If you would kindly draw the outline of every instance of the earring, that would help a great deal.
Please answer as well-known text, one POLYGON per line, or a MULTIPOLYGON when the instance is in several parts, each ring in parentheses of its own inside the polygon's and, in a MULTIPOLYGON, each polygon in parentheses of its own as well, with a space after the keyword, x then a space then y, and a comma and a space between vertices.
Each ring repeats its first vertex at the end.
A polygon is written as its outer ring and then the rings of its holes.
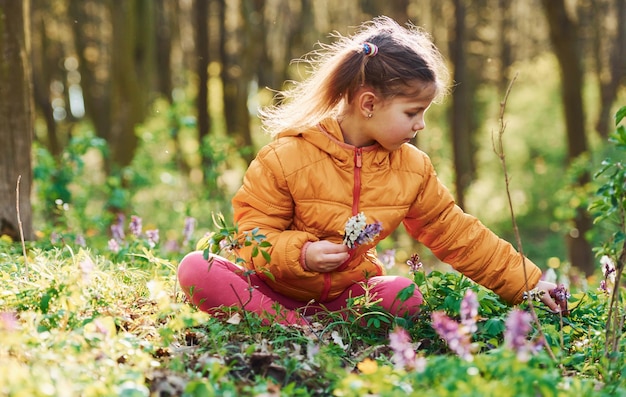
POLYGON ((373 114, 371 113, 369 113, 367 117, 370 118, 372 118, 373 114))

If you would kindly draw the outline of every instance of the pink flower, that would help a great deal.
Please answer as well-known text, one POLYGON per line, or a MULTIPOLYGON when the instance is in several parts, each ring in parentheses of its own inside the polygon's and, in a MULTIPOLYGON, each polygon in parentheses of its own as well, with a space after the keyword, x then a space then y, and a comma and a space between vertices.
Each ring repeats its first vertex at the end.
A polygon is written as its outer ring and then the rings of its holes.
POLYGON ((479 306, 476 294, 471 289, 467 289, 464 297, 461 303, 460 312, 461 319, 461 323, 466 326, 469 333, 473 333, 477 331, 476 321, 478 317, 478 308, 479 306))
POLYGON ((415 273, 419 271, 419 270, 423 268, 423 265, 418 254, 414 252, 411 256, 407 262, 406 262, 410 269, 408 270, 412 273, 415 273))
POLYGON ((188 244, 192 237, 196 224, 196 219, 192 217, 186 217, 184 222, 183 237, 183 245, 185 246, 188 244))
POLYGON ((562 283, 560 285, 553 289, 549 291, 550 296, 554 299, 555 303, 560 306, 561 312, 564 316, 569 314, 568 305, 568 300, 570 297, 570 295, 566 288, 562 283))
POLYGON ((120 250, 120 246, 117 240, 113 238, 108 241, 108 249, 114 253, 118 253, 120 250))
POLYGON ((467 328, 462 326, 458 323, 450 318, 443 312, 438 311, 431 314, 432 326, 437 333, 447 344, 452 351, 462 358, 468 361, 472 361, 473 359, 472 353, 473 347, 471 343, 470 335, 467 331, 467 328))
POLYGON ((154 248, 159 241, 159 230, 157 229, 153 229, 151 230, 146 230, 146 237, 147 237, 150 248, 154 248))
POLYGON ((529 360, 531 355, 537 352, 541 345, 528 341, 528 335, 532 329, 531 322, 533 317, 528 313, 518 309, 513 309, 506 321, 506 330, 504 336, 504 342, 506 346, 517 353, 518 360, 525 362, 529 360))
POLYGON ((125 219, 124 215, 120 213, 120 214, 117 215, 116 222, 111 225, 111 234, 113 238, 114 239, 118 242, 122 242, 125 238, 124 227, 124 223, 125 219))
POLYGON ((142 231, 142 220, 139 216, 132 215, 131 217, 131 221, 129 225, 129 229, 131 232, 135 237, 139 237, 141 235, 142 231))
POLYGON ((380 260, 387 269, 393 268, 395 265, 395 256, 396 250, 394 249, 387 249, 380 254, 379 257, 380 260))
POLYGON ((416 353, 409 334, 404 328, 396 327, 389 335, 389 345, 393 352, 392 360, 397 368, 402 368, 410 370, 416 370, 419 372, 423 372, 425 364, 425 360, 417 358, 416 353))
POLYGON ((82 234, 78 234, 75 238, 75 244, 82 247, 86 247, 86 242, 85 238, 82 234))
POLYGON ((8 331, 12 331, 17 330, 18 326, 18 322, 16 314, 12 312, 0 312, 0 329, 3 329, 8 331))
MULTIPOLYGON (((84 259, 79 262, 79 266, 81 273, 83 281, 89 281, 90 278, 95 268, 95 264, 89 256, 86 256, 84 259)), ((114 241, 116 240, 111 240, 114 241)))
POLYGON ((460 312, 461 321, 459 323, 450 318, 443 312, 433 312, 431 315, 432 325, 437 333, 447 344, 450 349, 462 358, 468 361, 473 361, 472 351, 476 348, 471 342, 472 335, 477 329, 476 323, 478 316, 478 308, 479 306, 476 295, 471 289, 468 289, 461 303, 460 312))

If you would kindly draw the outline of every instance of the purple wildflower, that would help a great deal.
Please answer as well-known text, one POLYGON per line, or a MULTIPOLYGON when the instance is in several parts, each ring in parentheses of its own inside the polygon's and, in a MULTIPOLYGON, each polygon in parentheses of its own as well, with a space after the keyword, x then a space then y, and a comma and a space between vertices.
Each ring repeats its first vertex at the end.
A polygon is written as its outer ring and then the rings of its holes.
POLYGON ((376 222, 372 224, 367 224, 365 216, 363 212, 361 212, 351 217, 350 217, 345 226, 343 243, 350 248, 354 248, 361 244, 372 242, 379 235, 382 230, 382 222, 376 222))
POLYGON ((136 237, 140 237, 142 232, 142 219, 135 215, 131 215, 131 220, 129 224, 129 229, 134 236, 136 237))
POLYGON ((606 280, 601 280, 600 283, 600 285, 598 289, 599 290, 605 293, 609 294, 611 291, 610 287, 608 287, 607 282, 606 280))
POLYGON ((196 219, 192 217, 186 217, 184 222, 183 237, 183 246, 189 245, 188 244, 192 237, 196 224, 196 219))
POLYGON ((164 247, 163 247, 166 252, 178 252, 180 249, 180 247, 177 241, 175 240, 170 240, 172 239, 165 241, 164 247))
POLYGON ((85 247, 86 245, 86 241, 83 235, 82 234, 78 234, 75 238, 75 244, 81 247, 85 247))
POLYGON ((120 250, 120 246, 117 240, 113 238, 108 241, 108 249, 114 253, 118 253, 120 250))
POLYGON ((118 242, 120 242, 124 241, 125 237, 124 228, 124 224, 125 218, 123 214, 119 213, 116 218, 116 222, 111 225, 111 232, 113 239, 114 239, 118 242))
POLYGON ((419 271, 419 270, 423 268, 423 265, 418 254, 414 252, 411 256, 407 262, 406 262, 410 269, 410 273, 415 273, 419 271))
POLYGON ((58 233, 54 231, 50 234, 50 243, 54 245, 58 243, 63 239, 61 235, 58 233))
POLYGON ((447 316, 444 312, 439 311, 431 313, 432 325, 437 334, 445 341, 450 349, 462 358, 468 361, 472 361, 473 357, 471 353, 473 348, 467 328, 462 326, 458 323, 447 316))
POLYGON ((395 256, 396 250, 394 249, 387 249, 380 254, 379 257, 380 260, 387 269, 393 268, 395 265, 395 256))
POLYGON ((418 369, 421 373, 425 364, 418 359, 409 334, 404 328, 396 327, 389 335, 389 345, 393 352, 392 360, 397 368, 402 368, 412 370, 418 369))
POLYGON ((382 230, 382 222, 376 222, 371 224, 367 224, 364 228, 359 234, 356 240, 356 245, 360 245, 372 242, 379 235, 382 230))
POLYGON ((150 248, 154 248, 159 241, 159 230, 157 229, 153 229, 151 230, 146 230, 146 237, 147 237, 150 248))
POLYGON ((533 317, 528 313, 518 309, 513 309, 506 321, 506 328, 504 336, 505 345, 517 353, 518 360, 524 362, 529 360, 531 354, 534 354, 540 346, 527 340, 529 334, 532 329, 531 322, 533 317))
POLYGON ((473 333, 477 331, 476 321, 478 316, 478 308, 479 306, 476 294, 471 289, 467 289, 464 297, 461 303, 460 311, 461 323, 462 324, 467 327, 467 332, 473 333))
POLYGON ((556 304, 560 306, 562 315, 568 315, 569 313, 567 302, 571 295, 563 284, 559 284, 556 288, 550 290, 550 295, 554 300, 556 304))

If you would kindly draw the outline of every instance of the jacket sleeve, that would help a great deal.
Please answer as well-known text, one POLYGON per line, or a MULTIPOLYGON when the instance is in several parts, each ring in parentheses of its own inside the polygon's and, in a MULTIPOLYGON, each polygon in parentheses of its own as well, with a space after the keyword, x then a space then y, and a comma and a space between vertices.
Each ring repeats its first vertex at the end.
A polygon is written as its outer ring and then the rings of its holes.
POLYGON ((263 273, 268 271, 277 279, 305 277, 312 274, 304 270, 300 264, 300 257, 303 246, 308 242, 319 240, 315 235, 303 231, 289 230, 293 220, 294 203, 280 165, 280 160, 271 146, 265 146, 258 154, 245 173, 242 186, 235 195, 232 201, 234 212, 234 222, 238 227, 240 234, 258 228, 258 233, 265 235, 265 241, 269 242, 271 246, 263 249, 271 255, 271 260, 268 264, 262 254, 258 254, 253 259, 252 254, 253 246, 243 247, 238 254, 248 263, 247 267, 253 267, 261 277, 266 278, 263 273))
POLYGON ((473 216, 465 213, 456 205, 452 196, 439 180, 429 159, 425 156, 424 173, 418 195, 404 222, 406 229, 412 237, 426 245, 439 259, 476 282, 493 291, 509 304, 521 303, 524 291, 535 287, 541 276, 541 270, 529 260, 521 256, 510 243, 498 237, 473 216))

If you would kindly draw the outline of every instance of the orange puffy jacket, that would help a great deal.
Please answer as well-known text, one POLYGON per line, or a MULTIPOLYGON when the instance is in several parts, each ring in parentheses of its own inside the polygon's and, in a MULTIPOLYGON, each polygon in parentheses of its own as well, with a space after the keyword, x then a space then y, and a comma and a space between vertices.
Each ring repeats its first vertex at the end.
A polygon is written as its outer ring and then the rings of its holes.
POLYGON ((439 259, 476 282, 492 290, 509 303, 520 303, 525 288, 523 261, 526 267, 529 288, 534 288, 541 276, 541 271, 529 260, 522 261, 521 257, 511 245, 494 234, 474 217, 465 213, 455 204, 452 196, 438 179, 428 156, 410 143, 390 153, 378 145, 359 148, 344 143, 339 125, 334 119, 327 119, 316 127, 300 131, 292 130, 283 132, 273 141, 261 149, 244 176, 243 184, 233 198, 234 220, 242 233, 257 228, 271 245, 266 251, 272 256, 269 264, 261 254, 252 257, 252 247, 246 247, 239 252, 249 269, 254 269, 275 291, 304 302, 314 299, 319 302, 333 299, 348 287, 369 277, 384 274, 384 267, 377 257, 375 247, 377 242, 385 238, 402 223, 413 238, 427 246, 439 259), (301 264, 302 247, 308 242, 323 240, 341 243, 346 220, 359 212, 365 213, 368 223, 382 221, 383 230, 375 241, 358 247, 348 261, 335 271, 324 273, 306 271, 301 264))

